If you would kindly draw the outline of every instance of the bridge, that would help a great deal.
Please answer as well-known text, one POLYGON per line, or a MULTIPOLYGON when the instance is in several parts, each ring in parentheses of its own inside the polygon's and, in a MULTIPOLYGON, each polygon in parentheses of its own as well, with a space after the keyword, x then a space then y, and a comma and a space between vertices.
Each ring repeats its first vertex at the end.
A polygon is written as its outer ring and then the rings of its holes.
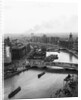
POLYGON ((46 64, 45 62, 46 66, 51 66, 55 67, 53 66, 60 67, 66 69, 71 69, 78 70, 78 64, 71 63, 61 62, 46 62, 46 64))
POLYGON ((51 65, 53 69, 55 67, 60 68, 58 67, 65 69, 66 69, 78 70, 78 64, 74 63, 60 62, 45 62, 42 60, 35 60, 31 59, 33 60, 29 60, 28 66, 29 65, 32 67, 37 66, 39 68, 48 67, 49 65, 51 69, 51 65))
POLYGON ((78 74, 78 64, 71 63, 57 62, 46 62, 46 64, 45 62, 46 66, 45 65, 43 66, 41 67, 37 65, 30 68, 30 70, 42 71, 48 73, 55 73, 59 74, 57 73, 62 74, 78 74), (59 69, 59 67, 60 67, 60 68, 59 69))

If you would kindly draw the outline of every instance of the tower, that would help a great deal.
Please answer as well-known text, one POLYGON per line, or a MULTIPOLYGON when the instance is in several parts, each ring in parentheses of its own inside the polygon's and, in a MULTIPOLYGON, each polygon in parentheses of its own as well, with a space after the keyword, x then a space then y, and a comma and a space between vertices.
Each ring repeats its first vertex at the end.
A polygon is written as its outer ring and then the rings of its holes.
POLYGON ((69 49, 72 49, 73 47, 73 37, 72 33, 70 33, 68 42, 69 44, 69 49))
POLYGON ((73 36, 71 32, 69 36, 69 41, 73 41, 73 36))

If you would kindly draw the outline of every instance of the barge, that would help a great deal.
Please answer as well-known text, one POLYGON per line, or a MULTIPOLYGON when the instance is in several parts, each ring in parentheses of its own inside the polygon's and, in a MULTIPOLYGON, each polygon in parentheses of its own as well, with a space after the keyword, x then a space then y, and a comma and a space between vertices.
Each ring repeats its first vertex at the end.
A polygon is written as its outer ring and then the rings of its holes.
POLYGON ((21 89, 20 85, 18 88, 11 92, 8 96, 8 98, 11 98, 17 94, 21 89))
POLYGON ((38 74, 38 78, 39 78, 45 74, 45 72, 41 72, 43 73, 38 74))

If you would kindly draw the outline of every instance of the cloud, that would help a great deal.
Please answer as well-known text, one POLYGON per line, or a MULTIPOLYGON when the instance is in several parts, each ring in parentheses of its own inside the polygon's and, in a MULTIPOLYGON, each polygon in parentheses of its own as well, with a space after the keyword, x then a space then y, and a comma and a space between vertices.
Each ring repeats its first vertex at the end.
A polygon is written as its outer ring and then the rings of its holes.
POLYGON ((76 25, 77 21, 76 18, 69 19, 69 17, 71 18, 73 14, 76 15, 77 15, 77 5, 73 3, 66 3, 68 4, 64 3, 59 3, 49 2, 51 1, 47 2, 41 2, 37 1, 35 2, 28 0, 5 0, 4 20, 5 32, 6 33, 10 32, 11 33, 23 33, 23 32, 28 30, 28 32, 59 32, 72 31, 76 31, 77 29, 77 23, 76 25))

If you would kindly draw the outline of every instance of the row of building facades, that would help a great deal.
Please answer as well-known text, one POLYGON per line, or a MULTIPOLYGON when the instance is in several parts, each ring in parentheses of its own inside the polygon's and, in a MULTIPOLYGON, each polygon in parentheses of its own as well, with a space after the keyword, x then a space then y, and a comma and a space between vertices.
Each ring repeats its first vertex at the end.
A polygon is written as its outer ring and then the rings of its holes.
POLYGON ((6 38, 4 41, 4 63, 5 65, 12 62, 12 61, 20 59, 26 55, 26 53, 27 55, 29 51, 30 53, 30 48, 31 50, 30 45, 31 44, 24 45, 23 43, 19 42, 16 41, 16 40, 12 42, 11 42, 9 38, 6 38))
MULTIPOLYGON (((5 64, 10 63, 14 60, 20 59, 26 55, 31 51, 31 45, 29 43, 25 44, 23 44, 23 43, 18 41, 18 39, 17 39, 10 41, 10 40, 9 36, 8 38, 4 39, 4 62, 5 64)), ((57 37, 48 37, 45 35, 41 36, 43 37, 38 36, 40 37, 35 36, 31 37, 30 42, 37 42, 35 43, 39 42, 44 43, 48 43, 58 45, 65 48, 72 49, 74 49, 77 53, 78 51, 78 39, 77 37, 74 41, 73 36, 71 33, 68 38, 69 39, 62 38, 64 39, 57 37)))
POLYGON ((74 39, 72 33, 69 33, 71 34, 67 37, 69 38, 65 38, 53 37, 48 37, 45 35, 44 35, 41 37, 39 37, 33 36, 31 39, 32 42, 38 42, 45 43, 49 43, 61 46, 65 48, 72 49, 76 50, 78 53, 78 38, 76 36, 76 39, 74 39))

